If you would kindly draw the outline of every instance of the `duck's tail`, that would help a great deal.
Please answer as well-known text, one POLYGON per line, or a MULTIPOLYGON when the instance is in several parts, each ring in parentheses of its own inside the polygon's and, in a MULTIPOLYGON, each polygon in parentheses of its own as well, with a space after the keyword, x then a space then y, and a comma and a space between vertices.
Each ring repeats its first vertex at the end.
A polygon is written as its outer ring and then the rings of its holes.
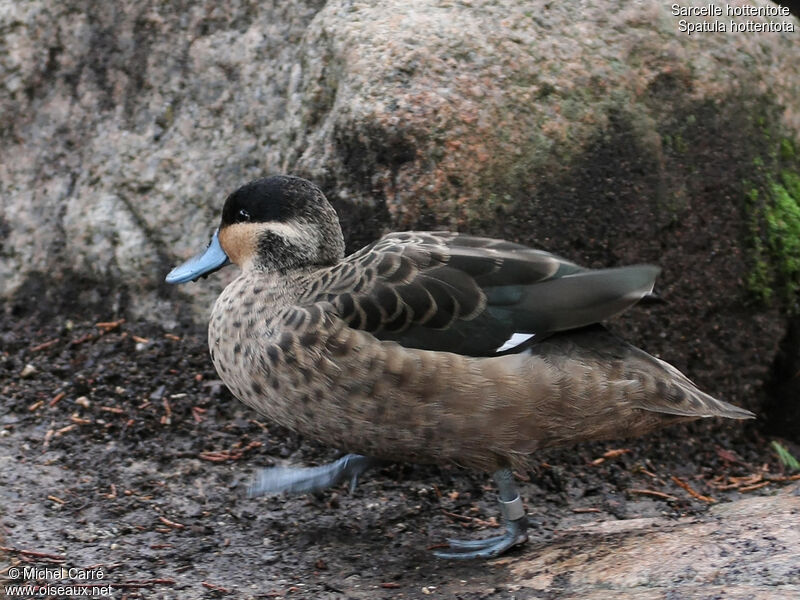
POLYGON ((694 418, 719 417, 738 419, 749 419, 757 417, 754 413, 713 397, 697 388, 695 384, 675 367, 664 361, 652 356, 641 350, 631 346, 632 351, 658 369, 644 371, 639 381, 647 388, 634 406, 642 409, 661 413, 694 418))
POLYGON ((549 356, 551 361, 563 357, 574 360, 591 371, 604 373, 619 391, 619 399, 630 407, 656 413, 688 418, 723 417, 738 419, 747 419, 756 417, 751 412, 715 398, 699 389, 695 384, 675 367, 624 341, 599 324, 584 329, 557 334, 546 340, 530 347, 529 353, 549 356))

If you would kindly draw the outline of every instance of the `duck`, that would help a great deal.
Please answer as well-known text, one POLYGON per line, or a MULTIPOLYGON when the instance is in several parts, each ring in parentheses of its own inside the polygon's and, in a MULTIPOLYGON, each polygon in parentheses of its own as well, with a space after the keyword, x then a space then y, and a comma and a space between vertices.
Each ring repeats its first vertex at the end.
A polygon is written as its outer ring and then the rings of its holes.
POLYGON ((165 281, 176 285, 200 279, 233 262, 241 272, 219 295, 210 314, 208 338, 211 359, 222 381, 238 399, 271 421, 348 454, 329 464, 309 467, 276 466, 258 471, 249 494, 307 493, 349 482, 352 488, 365 471, 390 461, 449 464, 494 474, 504 533, 481 540, 450 539, 437 556, 449 559, 490 558, 526 542, 528 521, 512 470, 524 469, 536 451, 583 442, 644 435, 663 426, 712 416, 747 420, 755 414, 704 393, 678 369, 617 337, 600 323, 651 297, 660 268, 645 264, 589 270, 557 255, 513 242, 446 231, 390 233, 348 256, 337 214, 318 186, 298 176, 280 175, 256 179, 236 189, 224 202, 220 222, 206 249, 171 271, 165 281))

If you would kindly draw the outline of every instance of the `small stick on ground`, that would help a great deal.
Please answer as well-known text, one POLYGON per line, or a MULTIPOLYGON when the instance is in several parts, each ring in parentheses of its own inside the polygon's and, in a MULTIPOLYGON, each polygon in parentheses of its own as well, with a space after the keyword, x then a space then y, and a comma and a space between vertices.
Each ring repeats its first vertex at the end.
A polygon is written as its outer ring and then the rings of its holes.
POLYGON ((770 481, 762 481, 762 482, 752 485, 742 487, 738 488, 738 491, 743 492, 747 492, 756 490, 766 486, 770 484, 770 481))
POLYGON ((489 527, 496 528, 500 526, 495 517, 493 517, 489 520, 485 520, 475 517, 471 517, 455 513, 442 509, 442 513, 446 516, 462 522, 462 524, 467 525, 475 524, 484 527, 489 527))
POLYGON ((66 392, 61 391, 52 398, 48 404, 49 408, 54 406, 61 400, 66 396, 66 392))
POLYGON ((205 587, 214 591, 226 594, 232 593, 230 589, 203 581, 201 584, 205 587))
POLYGON ((185 525, 183 524, 172 521, 162 516, 159 516, 159 520, 166 525, 173 528, 177 529, 181 529, 185 528, 185 525))
POLYGON ((58 343, 59 339, 53 339, 39 344, 30 348, 29 352, 37 352, 48 348, 58 343))
POLYGON ((69 345, 74 346, 79 345, 86 342, 91 341, 97 338, 97 335, 92 333, 88 333, 84 335, 70 341, 69 345))
POLYGON ((641 473, 651 478, 652 479, 659 480, 660 478, 654 473, 650 471, 643 467, 639 467, 639 468, 634 471, 634 472, 641 473))
POLYGON ((674 475, 671 478, 674 483, 675 483, 685 490, 693 497, 704 502, 711 503, 716 503, 715 499, 711 497, 703 495, 696 491, 686 482, 674 475))
POLYGON ((627 448, 620 449, 611 449, 607 451, 600 457, 590 462, 593 465, 597 465, 601 464, 607 460, 612 459, 631 452, 631 450, 627 448))
POLYGON ((107 333, 116 329, 125 322, 125 318, 114 321, 104 322, 99 322, 95 323, 95 326, 103 330, 104 333, 107 333))
POLYGON ((165 412, 165 414, 161 417, 160 422, 162 424, 170 424, 171 422, 172 410, 168 400, 166 396, 162 398, 162 402, 165 412))
POLYGON ((262 442, 256 441, 251 441, 248 445, 242 448, 222 451, 204 451, 199 454, 200 459, 212 462, 223 462, 229 460, 237 460, 242 458, 245 452, 263 445, 262 442))
POLYGON ((646 489, 631 488, 626 491, 632 494, 647 495, 672 501, 676 501, 679 499, 676 497, 666 493, 654 490, 646 489))
POLYGON ((796 481, 800 480, 800 474, 796 474, 789 476, 778 476, 766 475, 763 477, 771 482, 787 482, 796 481))
POLYGON ((722 476, 713 479, 709 483, 713 488, 723 491, 732 490, 734 489, 743 492, 759 489, 769 483, 782 483, 800 480, 800 474, 788 476, 773 475, 766 473, 757 473, 744 477, 738 477, 730 476, 726 479, 731 483, 723 483, 726 478, 722 476))
POLYGON ((442 513, 446 516, 459 521, 470 523, 472 522, 473 518, 448 511, 443 509, 442 513))
POLYGON ((207 409, 196 406, 192 406, 192 414, 194 419, 196 423, 201 423, 205 419, 204 415, 207 411, 207 409))
POLYGON ((55 437, 59 437, 66 433, 67 433, 73 430, 78 426, 74 424, 72 424, 61 428, 55 431, 54 436, 55 437))
POLYGON ((44 553, 43 552, 27 550, 10 547, 0 546, 0 551, 18 554, 22 556, 25 556, 61 562, 66 561, 66 556, 44 553))

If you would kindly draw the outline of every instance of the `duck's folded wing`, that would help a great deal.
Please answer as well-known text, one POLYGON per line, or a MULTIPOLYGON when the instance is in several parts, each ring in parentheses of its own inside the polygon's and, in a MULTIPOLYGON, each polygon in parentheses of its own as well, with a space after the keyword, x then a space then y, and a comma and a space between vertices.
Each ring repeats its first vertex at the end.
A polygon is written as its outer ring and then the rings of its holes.
POLYGON ((603 320, 623 311, 651 291, 659 268, 647 265, 598 270, 584 269, 556 255, 508 242, 445 232, 407 232, 388 235, 320 274, 310 285, 305 302, 329 301, 349 326, 370 332, 380 339, 396 341, 408 347, 454 352, 475 356, 490 356, 507 347, 506 342, 512 339, 540 338, 552 332, 580 327, 603 320))

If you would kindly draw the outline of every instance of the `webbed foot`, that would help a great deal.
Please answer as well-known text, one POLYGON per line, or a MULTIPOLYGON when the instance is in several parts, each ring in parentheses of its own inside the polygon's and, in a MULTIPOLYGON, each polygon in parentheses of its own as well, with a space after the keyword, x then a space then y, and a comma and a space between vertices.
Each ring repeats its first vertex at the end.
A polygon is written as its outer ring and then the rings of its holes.
POLYGON ((506 531, 503 535, 477 540, 466 540, 448 539, 449 550, 433 552, 436 557, 447 559, 482 559, 498 556, 514 546, 527 542, 527 519, 522 501, 517 491, 512 472, 508 469, 502 469, 493 474, 499 488, 500 502, 506 531))
POLYGON ((527 518, 524 517, 518 521, 506 521, 506 532, 502 535, 484 539, 470 540, 446 539, 451 550, 435 551, 434 555, 439 558, 448 559, 483 559, 498 556, 514 546, 525 543, 528 539, 527 532, 527 518))
POLYGON ((381 463, 383 461, 356 454, 349 454, 331 463, 315 467, 298 468, 284 467, 275 467, 259 470, 248 490, 248 496, 253 497, 263 495, 285 493, 298 494, 316 491, 331 487, 349 479, 351 492, 355 489, 359 476, 368 469, 381 463))

